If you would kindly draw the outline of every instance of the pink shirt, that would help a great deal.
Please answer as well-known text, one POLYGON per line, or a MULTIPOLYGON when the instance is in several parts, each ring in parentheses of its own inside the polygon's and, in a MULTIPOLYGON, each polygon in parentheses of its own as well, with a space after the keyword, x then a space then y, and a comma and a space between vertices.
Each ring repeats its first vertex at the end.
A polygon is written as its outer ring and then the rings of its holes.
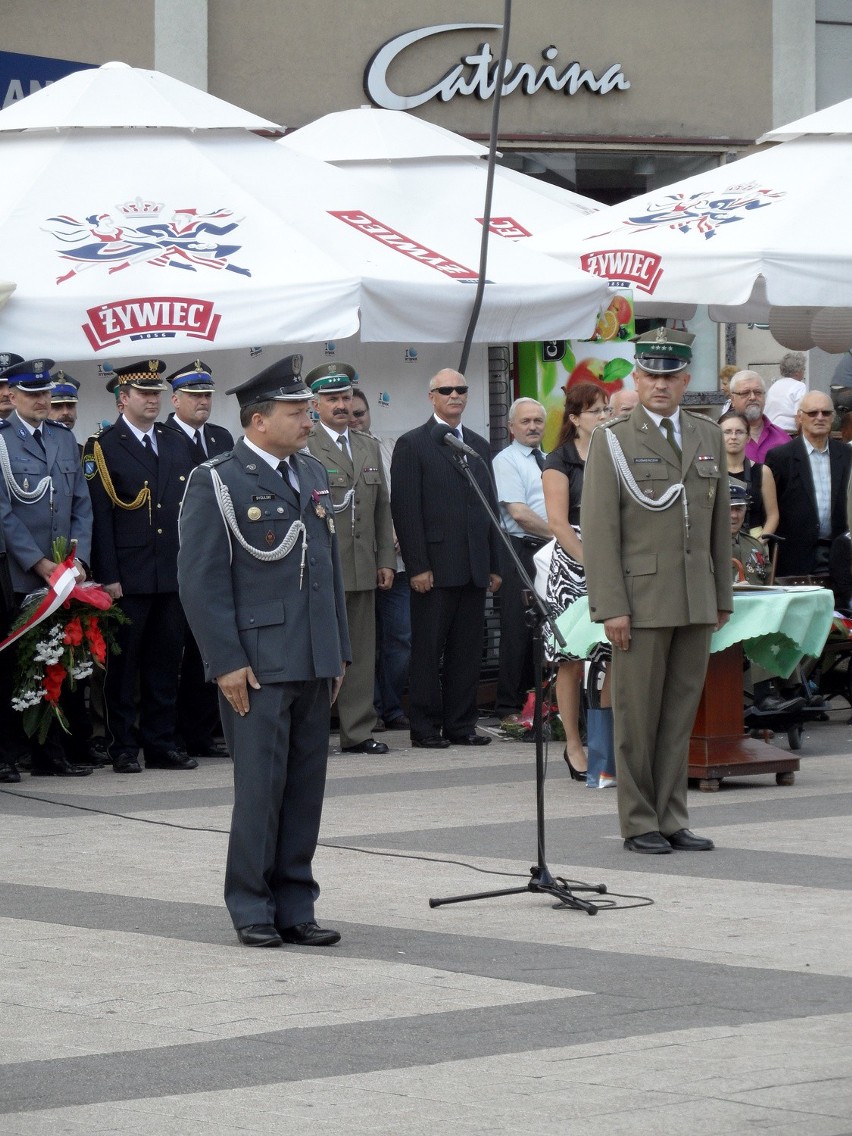
POLYGON ((750 438, 745 448, 745 455, 753 462, 764 463, 767 451, 781 445, 791 441, 790 435, 784 430, 774 425, 763 415, 762 419, 764 427, 758 442, 750 438))

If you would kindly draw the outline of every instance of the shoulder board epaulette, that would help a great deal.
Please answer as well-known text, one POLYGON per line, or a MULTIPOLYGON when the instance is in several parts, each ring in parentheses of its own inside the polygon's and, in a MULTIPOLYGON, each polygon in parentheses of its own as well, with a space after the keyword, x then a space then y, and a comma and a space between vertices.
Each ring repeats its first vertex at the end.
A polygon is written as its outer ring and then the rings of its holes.
POLYGON ((206 468, 211 468, 221 464, 232 457, 232 453, 229 451, 207 459, 205 462, 200 464, 206 468))
POLYGON ((705 423, 718 427, 718 423, 713 420, 709 416, 698 411, 689 409, 681 406, 681 413, 705 423))
POLYGON ((45 423, 45 424, 52 428, 58 427, 62 430, 70 431, 71 428, 64 423, 60 421, 56 420, 51 420, 45 423))
POLYGON ((325 469, 325 466, 322 460, 317 457, 312 453, 306 449, 303 449, 297 452, 302 456, 308 458, 315 461, 325 469))
POLYGON ((0 419, 0 431, 1 431, 9 427, 9 422, 4 419, 0 419))
POLYGON ((603 428, 607 429, 625 422, 629 420, 630 416, 629 412, 608 420, 605 422, 600 424, 603 428))

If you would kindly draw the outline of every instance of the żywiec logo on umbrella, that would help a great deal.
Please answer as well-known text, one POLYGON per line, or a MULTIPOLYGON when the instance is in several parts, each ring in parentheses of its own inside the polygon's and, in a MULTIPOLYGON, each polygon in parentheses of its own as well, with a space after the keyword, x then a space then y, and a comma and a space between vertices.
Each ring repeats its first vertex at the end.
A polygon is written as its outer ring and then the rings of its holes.
MULTIPOLYGON (((226 208, 203 214, 193 207, 173 208, 164 216, 165 203, 135 197, 107 212, 91 214, 82 220, 65 214, 48 218, 43 228, 61 242, 56 254, 70 267, 56 278, 58 286, 86 271, 99 268, 112 275, 134 265, 146 264, 156 268, 174 268, 195 273, 200 269, 223 270, 250 277, 250 269, 230 262, 242 245, 223 243, 220 238, 237 230, 242 219, 226 208)), ((170 337, 180 333, 196 338, 213 340, 220 320, 211 301, 184 297, 152 296, 113 301, 87 310, 89 321, 82 328, 96 350, 117 344, 122 338, 136 339, 170 337)))

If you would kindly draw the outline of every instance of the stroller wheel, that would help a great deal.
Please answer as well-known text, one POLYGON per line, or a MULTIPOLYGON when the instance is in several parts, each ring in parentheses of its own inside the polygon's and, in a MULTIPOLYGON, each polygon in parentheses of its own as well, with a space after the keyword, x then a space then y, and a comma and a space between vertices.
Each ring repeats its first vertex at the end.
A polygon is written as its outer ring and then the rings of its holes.
POLYGON ((803 728, 801 723, 791 727, 787 732, 788 742, 791 750, 799 750, 802 744, 803 728))

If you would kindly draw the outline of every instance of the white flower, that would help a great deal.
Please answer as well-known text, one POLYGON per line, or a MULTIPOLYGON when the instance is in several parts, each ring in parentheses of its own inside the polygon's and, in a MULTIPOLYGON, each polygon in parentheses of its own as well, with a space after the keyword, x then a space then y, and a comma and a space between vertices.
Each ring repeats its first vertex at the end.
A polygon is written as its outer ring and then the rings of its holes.
POLYGON ((44 697, 46 692, 42 689, 35 689, 27 692, 17 698, 12 698, 11 703, 12 707, 17 711, 21 711, 25 710, 31 706, 38 704, 44 697))

